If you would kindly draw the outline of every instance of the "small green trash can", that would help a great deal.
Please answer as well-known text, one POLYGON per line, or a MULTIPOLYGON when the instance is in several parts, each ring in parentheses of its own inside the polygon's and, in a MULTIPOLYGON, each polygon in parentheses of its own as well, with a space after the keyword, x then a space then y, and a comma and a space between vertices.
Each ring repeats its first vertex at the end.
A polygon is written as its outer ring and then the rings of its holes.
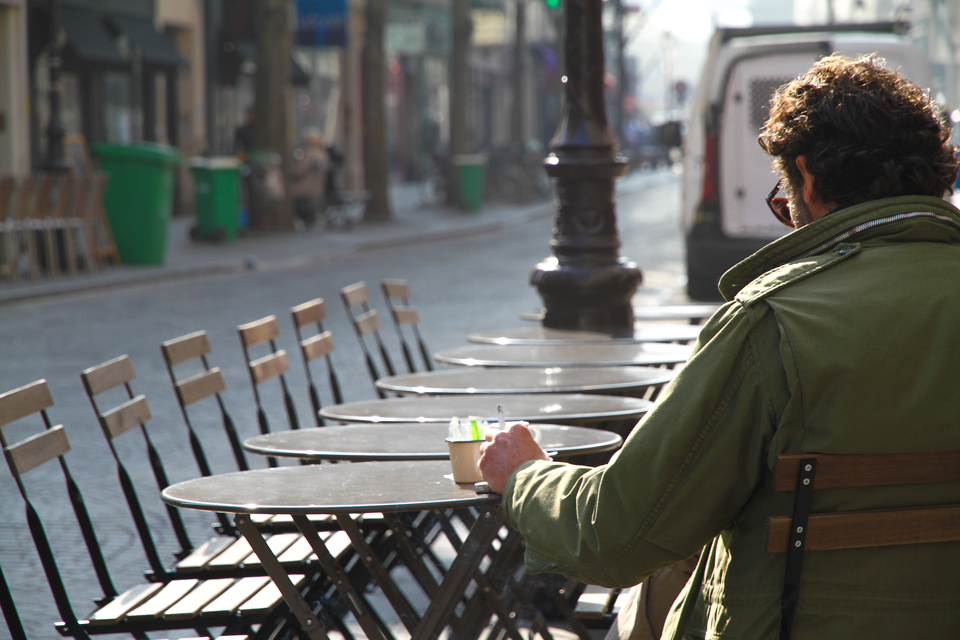
POLYGON ((475 212, 480 210, 483 205, 484 177, 484 171, 486 160, 483 155, 458 155, 453 157, 453 161, 459 173, 460 197, 462 206, 469 211, 475 212))
POLYGON ((121 263, 128 264, 163 264, 167 240, 167 229, 173 195, 174 169, 181 159, 176 149, 162 144, 144 142, 131 144, 100 143, 93 146, 92 150, 108 177, 104 198, 104 205, 121 263))
POLYGON ((223 241, 233 241, 237 235, 241 204, 240 191, 240 160, 230 157, 220 158, 197 158, 191 161, 191 170, 195 184, 196 213, 197 223, 192 233, 193 237, 223 241))

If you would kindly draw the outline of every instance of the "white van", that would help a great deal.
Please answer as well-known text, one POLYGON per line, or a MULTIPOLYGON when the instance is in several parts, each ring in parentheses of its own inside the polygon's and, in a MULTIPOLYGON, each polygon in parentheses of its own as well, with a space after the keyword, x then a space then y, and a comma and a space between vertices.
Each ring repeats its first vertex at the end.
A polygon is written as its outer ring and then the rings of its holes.
POLYGON ((874 53, 885 59, 888 68, 896 69, 924 89, 931 86, 931 71, 925 55, 899 34, 904 32, 904 23, 879 23, 859 25, 840 24, 829 27, 804 27, 720 29, 714 34, 694 99, 685 142, 682 215, 685 238, 689 296, 695 300, 721 300, 717 287, 720 276, 731 266, 790 230, 775 219, 763 200, 777 181, 770 160, 756 141, 768 113, 770 97, 780 85, 806 72, 817 59, 835 53, 852 57, 874 53))

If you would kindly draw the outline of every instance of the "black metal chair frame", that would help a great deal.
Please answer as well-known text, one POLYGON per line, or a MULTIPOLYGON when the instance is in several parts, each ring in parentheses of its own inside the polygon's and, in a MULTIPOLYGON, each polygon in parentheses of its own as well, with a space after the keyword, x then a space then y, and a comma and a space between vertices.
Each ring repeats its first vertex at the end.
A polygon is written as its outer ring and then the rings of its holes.
POLYGON ((405 280, 391 279, 383 279, 381 283, 382 294, 387 303, 408 368, 411 373, 416 371, 412 351, 404 335, 402 327, 409 326, 422 359, 426 371, 434 370, 432 359, 419 331, 419 316, 417 310, 409 301, 410 296, 408 284, 405 280))
POLYGON ((372 334, 380 354, 387 375, 396 375, 396 371, 388 352, 379 334, 380 321, 376 311, 368 307, 369 296, 365 282, 361 281, 345 287, 340 290, 342 300, 348 317, 354 329, 363 352, 366 364, 377 394, 381 398, 387 398, 386 394, 376 386, 376 381, 382 376, 364 339, 365 334, 372 334), (354 307, 359 307, 360 314, 354 314, 354 307))

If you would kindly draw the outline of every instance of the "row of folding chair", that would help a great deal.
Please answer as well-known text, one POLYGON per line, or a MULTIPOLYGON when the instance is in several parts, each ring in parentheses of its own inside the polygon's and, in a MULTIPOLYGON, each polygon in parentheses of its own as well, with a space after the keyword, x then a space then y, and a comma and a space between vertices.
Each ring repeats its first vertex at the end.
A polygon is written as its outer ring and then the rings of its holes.
MULTIPOLYGON (((161 560, 140 496, 114 441, 128 433, 140 431, 159 494, 170 482, 147 426, 152 416, 145 396, 133 390, 135 375, 130 358, 125 355, 82 371, 81 379, 114 461, 119 482, 148 563, 147 582, 119 593, 114 584, 80 491, 70 473, 65 456, 69 446, 63 426, 53 426, 46 412, 54 403, 43 379, 0 396, 0 439, 27 510, 28 524, 59 611, 61 633, 82 639, 93 634, 126 632, 142 638, 146 631, 189 628, 208 636, 209 627, 223 627, 225 633, 250 632, 253 627, 288 624, 278 592, 269 582, 255 555, 225 515, 219 514, 216 535, 195 546, 177 509, 166 507, 166 514, 179 546, 172 565, 161 560), (54 557, 54 550, 26 490, 21 474, 57 458, 82 537, 102 590, 96 609, 86 616, 75 615, 54 557), (7 443, 2 427, 35 414, 40 416, 44 430, 19 443, 7 443)), ((160 347, 187 429, 189 444, 201 475, 212 474, 190 407, 206 398, 216 402, 226 438, 240 471, 249 468, 234 422, 220 393, 226 389, 221 371, 207 360, 212 351, 206 333, 201 331, 164 342, 160 347), (182 372, 194 362, 191 373, 182 372)), ((290 429, 300 427, 284 374, 290 369, 285 351, 276 347, 279 330, 275 317, 271 316, 237 327, 258 411, 258 424, 262 432, 270 431, 258 386, 275 378, 280 380, 290 429), (252 351, 267 344, 268 354, 257 356, 252 351)), ((261 518, 257 524, 273 532, 268 542, 296 579, 298 586, 327 606, 321 617, 342 630, 344 608, 336 606, 336 593, 316 564, 312 551, 286 518, 261 518)), ((307 376, 315 416, 320 403, 310 364, 324 358, 334 402, 343 401, 332 359, 332 335, 322 327, 327 312, 321 298, 291 308, 291 315, 307 376)), ((339 556, 355 577, 364 571, 361 563, 356 563, 343 532, 329 531, 328 547, 341 550, 339 556)), ((0 575, 0 603, 14 638, 22 637, 13 599, 0 575)), ((371 542, 391 534, 371 517, 371 542)), ((411 309, 408 299, 400 306, 411 309)))
POLYGON ((103 173, 87 177, 70 174, 38 173, 18 178, 11 176, 0 176, 0 275, 15 282, 24 277, 34 279, 39 277, 99 270, 107 261, 117 264, 118 260, 109 226, 103 208, 103 195, 107 179, 103 173))

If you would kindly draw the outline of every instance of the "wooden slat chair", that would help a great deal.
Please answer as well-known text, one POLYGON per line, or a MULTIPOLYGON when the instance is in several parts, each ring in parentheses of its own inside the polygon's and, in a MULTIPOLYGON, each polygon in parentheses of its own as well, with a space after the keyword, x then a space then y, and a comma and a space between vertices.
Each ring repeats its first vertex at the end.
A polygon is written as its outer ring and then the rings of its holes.
MULTIPOLYGON (((280 335, 275 316, 271 316, 238 326, 238 331, 252 385, 254 397, 257 407, 257 418, 261 433, 266 434, 270 432, 269 420, 261 399, 260 385, 275 378, 279 380, 289 427, 296 430, 300 426, 294 402, 288 388, 284 374, 290 370, 286 351, 277 347, 276 338, 280 335), (251 350, 264 344, 269 345, 269 353, 256 359, 251 357, 251 350)), ((271 466, 277 466, 277 459, 270 457, 267 462, 271 466)))
MULTIPOLYGON (((251 468, 244 452, 233 420, 220 394, 226 389, 220 367, 210 367, 207 357, 212 351, 208 336, 204 330, 163 342, 161 348, 174 388, 175 393, 190 434, 191 446, 201 474, 207 476, 212 474, 206 455, 187 408, 206 399, 215 398, 219 410, 223 427, 239 470, 247 470, 251 468), (190 367, 192 363, 199 373, 179 378, 174 368, 190 367)), ((285 516, 255 514, 250 519, 261 528, 273 531, 296 531, 291 517, 285 516)), ((332 528, 333 518, 318 516, 314 524, 322 530, 332 528)), ((221 518, 219 532, 235 532, 235 527, 221 518)))
POLYGON ((371 352, 366 343, 366 337, 372 335, 380 354, 381 359, 387 375, 395 376, 396 372, 388 352, 379 334, 380 322, 376 311, 370 308, 368 303, 369 297, 365 282, 361 281, 343 288, 340 291, 345 310, 354 328, 363 352, 367 368, 379 398, 387 398, 386 394, 375 385, 376 381, 382 377, 371 352))
POLYGON ((768 553, 787 553, 786 568, 781 605, 781 640, 789 640, 799 595, 802 560, 805 552, 960 540, 960 504, 920 506, 862 511, 841 511, 810 513, 814 490, 872 487, 960 481, 960 451, 889 454, 827 454, 807 453, 778 455, 774 476, 775 490, 795 492, 793 516, 768 517, 765 548, 768 553))
POLYGON ((313 378, 310 363, 321 358, 325 359, 328 381, 334 403, 339 404, 344 402, 338 378, 331 357, 334 347, 331 331, 324 330, 322 322, 327 317, 323 299, 318 298, 290 308, 295 332, 300 349, 308 382, 308 391, 317 426, 324 426, 325 423, 319 412, 322 407, 320 396, 313 378), (315 329, 314 334, 304 337, 305 330, 311 327, 315 329))
POLYGON ((189 415, 188 407, 198 402, 213 397, 216 401, 223 427, 239 470, 246 470, 250 468, 233 420, 220 394, 226 389, 220 367, 210 367, 207 357, 212 351, 209 340, 205 331, 200 331, 162 342, 161 349, 182 414, 190 432, 191 444, 202 475, 210 475, 210 471, 189 415), (190 376, 178 378, 174 368, 180 365, 185 365, 190 362, 199 362, 200 372, 190 376))
POLYGON ((103 198, 108 178, 105 173, 97 173, 87 178, 87 186, 82 217, 85 221, 88 237, 88 243, 92 251, 91 269, 101 268, 107 264, 114 265, 119 265, 120 261, 115 244, 110 224, 103 206, 103 198))
POLYGON ((14 207, 13 202, 17 184, 16 178, 12 176, 2 176, 0 180, 0 275, 14 281, 19 280, 19 272, 17 268, 16 259, 17 252, 14 247, 14 242, 17 237, 13 216, 14 207))
POLYGON ((20 618, 10 589, 1 568, 0 569, 0 611, 2 611, 10 636, 10 640, 28 640, 20 618))
POLYGON ((40 277, 40 268, 37 253, 35 234, 30 231, 30 219, 38 184, 38 178, 34 175, 28 175, 18 179, 10 211, 7 217, 8 237, 8 262, 13 280, 19 280, 24 273, 33 279, 40 277))
POLYGON ((416 308, 410 304, 410 291, 406 281, 398 279, 383 279, 381 283, 382 292, 390 310, 390 314, 394 324, 409 371, 413 373, 416 369, 411 349, 404 335, 403 327, 409 327, 421 356, 425 369, 432 372, 433 368, 432 359, 419 331, 419 316, 416 308))
MULTIPOLYGON (((148 640, 147 631, 192 630, 202 636, 210 636, 210 628, 223 628, 225 634, 250 635, 259 624, 260 631, 283 633, 290 618, 279 591, 269 579, 262 576, 203 580, 194 577, 136 585, 120 593, 115 587, 81 492, 70 472, 65 456, 70 447, 63 425, 53 425, 46 412, 53 403, 46 380, 39 381, 0 395, 0 439, 8 466, 24 501, 27 522, 61 619, 56 625, 61 635, 86 640, 92 635, 128 634, 139 640, 148 640), (56 473, 51 467, 54 460, 58 462, 83 541, 103 595, 94 599, 95 607, 87 616, 76 616, 53 551, 57 541, 47 534, 37 510, 29 497, 24 474, 42 467, 47 473, 34 475, 48 478, 56 473), (41 420, 42 430, 21 441, 8 444, 2 427, 37 415, 41 420)), ((293 580, 308 593, 311 587, 304 576, 296 575, 293 580)))
POLYGON ((85 201, 89 180, 69 175, 59 181, 50 215, 45 222, 44 228, 48 255, 53 256, 57 269, 61 272, 65 271, 71 275, 77 274, 80 267, 78 251, 84 256, 84 262, 88 263, 92 248, 87 245, 89 236, 86 231, 87 224, 77 203, 85 201))
MULTIPOLYGON (((130 383, 135 376, 129 357, 125 355, 84 371, 81 377, 116 462, 118 475, 152 572, 147 576, 154 580, 163 581, 187 574, 222 577, 233 577, 253 574, 266 575, 262 565, 245 539, 239 539, 233 525, 224 516, 220 516, 221 530, 230 535, 211 537, 199 546, 193 546, 179 510, 169 505, 164 505, 180 547, 175 554, 177 561, 169 568, 162 562, 135 487, 114 443, 115 439, 138 428, 145 439, 148 458, 156 480, 158 492, 169 486, 166 472, 158 451, 151 441, 146 425, 152 416, 144 395, 134 395, 130 383), (97 397, 120 386, 124 387, 128 400, 115 407, 103 411, 97 397)), ((271 536, 267 541, 283 564, 309 574, 313 554, 309 545, 296 534, 291 532, 271 536)))
POLYGON ((24 221, 26 232, 35 237, 35 242, 39 244, 37 248, 38 260, 45 276, 50 277, 58 274, 58 263, 49 234, 49 223, 56 192, 66 176, 53 173, 41 173, 38 178, 37 189, 29 215, 24 221))

